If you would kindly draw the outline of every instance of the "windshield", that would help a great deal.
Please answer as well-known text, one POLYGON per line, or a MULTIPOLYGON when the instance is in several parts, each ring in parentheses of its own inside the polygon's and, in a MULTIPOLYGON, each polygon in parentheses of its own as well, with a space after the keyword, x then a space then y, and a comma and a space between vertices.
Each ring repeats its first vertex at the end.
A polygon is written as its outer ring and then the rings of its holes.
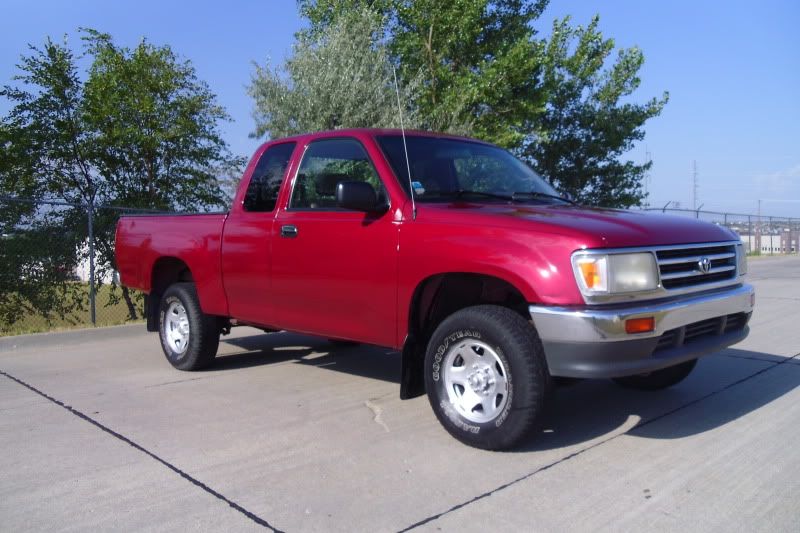
MULTIPOLYGON (((455 198, 463 198, 487 200, 517 200, 524 194, 527 200, 550 202, 557 196, 557 192, 529 167, 506 151, 494 146, 466 140, 407 135, 406 139, 415 198, 417 202, 451 201, 455 198)), ((401 135, 384 135, 376 138, 404 189, 408 192, 409 180, 401 135)))

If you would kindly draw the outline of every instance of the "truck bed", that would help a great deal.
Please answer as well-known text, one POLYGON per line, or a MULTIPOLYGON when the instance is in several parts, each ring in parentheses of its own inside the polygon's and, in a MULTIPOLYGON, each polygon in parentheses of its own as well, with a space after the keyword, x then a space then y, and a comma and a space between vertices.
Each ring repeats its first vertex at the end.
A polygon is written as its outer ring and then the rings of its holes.
POLYGON ((188 265, 204 311, 210 314, 227 315, 227 302, 223 288, 220 265, 222 232, 228 213, 211 213, 207 214, 142 215, 122 216, 118 222, 116 237, 117 266, 122 284, 149 293, 157 280, 153 280, 150 275, 156 261, 168 261, 172 258, 179 258, 188 265))

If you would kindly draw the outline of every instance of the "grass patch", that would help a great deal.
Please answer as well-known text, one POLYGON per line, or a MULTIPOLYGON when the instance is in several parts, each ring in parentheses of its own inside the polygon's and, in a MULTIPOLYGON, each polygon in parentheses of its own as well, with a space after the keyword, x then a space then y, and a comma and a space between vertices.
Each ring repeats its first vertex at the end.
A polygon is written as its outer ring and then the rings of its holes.
MULTIPOLYGON (((83 310, 76 310, 66 314, 63 318, 58 316, 47 317, 40 314, 28 314, 12 324, 0 324, 0 337, 6 336, 85 328, 93 327, 90 320, 89 301, 89 284, 79 283, 85 305, 83 310)), ((121 292, 118 287, 115 293, 119 301, 112 303, 112 290, 110 285, 102 285, 97 287, 96 302, 96 326, 109 326, 133 323, 129 318, 128 308, 121 296, 121 292)), ((137 309, 138 316, 142 316, 143 301, 132 293, 132 297, 137 309)))

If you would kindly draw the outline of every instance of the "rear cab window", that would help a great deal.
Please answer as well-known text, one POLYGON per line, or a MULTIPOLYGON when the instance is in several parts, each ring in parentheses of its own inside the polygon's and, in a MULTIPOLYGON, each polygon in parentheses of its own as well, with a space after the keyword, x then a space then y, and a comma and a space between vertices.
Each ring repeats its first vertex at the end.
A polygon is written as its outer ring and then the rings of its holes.
POLYGON ((282 182, 295 147, 297 142, 288 142, 270 146, 261 156, 254 170, 244 198, 243 205, 244 210, 248 212, 270 212, 274 210, 282 182))

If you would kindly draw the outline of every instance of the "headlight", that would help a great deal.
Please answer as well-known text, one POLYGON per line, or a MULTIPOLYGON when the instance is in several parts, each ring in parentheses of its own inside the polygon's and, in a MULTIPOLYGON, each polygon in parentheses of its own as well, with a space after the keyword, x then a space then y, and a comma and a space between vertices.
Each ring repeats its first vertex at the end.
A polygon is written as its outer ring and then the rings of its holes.
POLYGON ((742 243, 738 243, 736 247, 737 255, 737 269, 740 276, 747 274, 748 268, 747 259, 745 251, 742 243))
POLYGON ((640 253, 614 254, 599 254, 579 252, 573 255, 573 266, 581 291, 586 295, 625 293, 645 291, 657 289, 659 284, 657 265, 653 254, 648 252, 640 253))

